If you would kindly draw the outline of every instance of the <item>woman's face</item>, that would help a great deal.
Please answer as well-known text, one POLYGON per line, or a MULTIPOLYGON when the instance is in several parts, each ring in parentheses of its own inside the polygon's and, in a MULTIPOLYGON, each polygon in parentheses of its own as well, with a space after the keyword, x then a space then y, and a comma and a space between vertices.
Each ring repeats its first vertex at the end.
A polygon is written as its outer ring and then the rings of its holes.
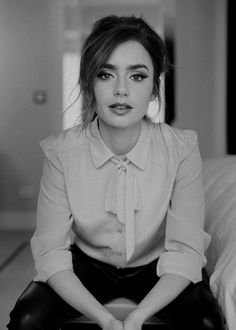
POLYGON ((102 120, 104 125, 106 125, 118 128, 125 128, 139 124, 144 115, 146 114, 149 102, 155 98, 153 94, 153 79, 154 71, 150 55, 140 43, 136 41, 127 41, 118 46, 114 50, 108 60, 95 79, 94 84, 94 91, 96 103, 96 112, 100 120, 102 120))

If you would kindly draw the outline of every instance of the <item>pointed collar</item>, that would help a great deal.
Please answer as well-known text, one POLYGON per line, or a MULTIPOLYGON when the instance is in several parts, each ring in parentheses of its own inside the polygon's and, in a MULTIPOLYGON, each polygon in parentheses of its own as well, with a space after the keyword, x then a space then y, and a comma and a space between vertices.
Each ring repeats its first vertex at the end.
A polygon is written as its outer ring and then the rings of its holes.
MULTIPOLYGON (((86 134, 87 140, 89 144, 90 149, 91 157, 97 169, 104 164, 110 159, 115 156, 114 154, 103 141, 98 128, 98 122, 97 117, 86 129, 86 134)), ((133 148, 125 155, 132 163, 138 167, 143 170, 145 166, 148 154, 149 144, 149 134, 148 123, 143 120, 141 127, 141 131, 137 142, 133 148)))

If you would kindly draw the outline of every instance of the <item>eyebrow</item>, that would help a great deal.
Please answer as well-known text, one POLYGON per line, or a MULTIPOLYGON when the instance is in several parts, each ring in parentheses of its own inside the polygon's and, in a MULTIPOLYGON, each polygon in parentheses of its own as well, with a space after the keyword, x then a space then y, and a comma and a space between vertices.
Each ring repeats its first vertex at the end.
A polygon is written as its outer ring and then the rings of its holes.
MULTIPOLYGON (((127 67, 128 71, 130 71, 144 68, 145 69, 148 71, 149 71, 148 67, 146 65, 142 64, 133 64, 135 65, 130 65, 127 67)), ((104 64, 102 68, 104 69, 108 69, 115 70, 118 68, 115 65, 111 64, 104 64)))

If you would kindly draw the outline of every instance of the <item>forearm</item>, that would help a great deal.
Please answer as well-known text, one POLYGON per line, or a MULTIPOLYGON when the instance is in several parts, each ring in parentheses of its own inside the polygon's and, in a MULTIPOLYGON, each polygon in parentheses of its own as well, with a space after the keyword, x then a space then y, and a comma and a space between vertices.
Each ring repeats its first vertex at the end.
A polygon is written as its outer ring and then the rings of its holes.
POLYGON ((159 280, 156 284, 151 290, 139 304, 133 313, 133 317, 137 319, 142 323, 154 314, 156 313, 166 306, 178 296, 190 283, 190 281, 184 277, 172 274, 164 274, 159 280))
POLYGON ((103 329, 105 324, 109 324, 114 318, 103 305, 98 302, 95 298, 86 288, 75 274, 69 270, 65 270, 57 273, 49 278, 47 282, 62 299, 80 312, 96 322, 103 329))

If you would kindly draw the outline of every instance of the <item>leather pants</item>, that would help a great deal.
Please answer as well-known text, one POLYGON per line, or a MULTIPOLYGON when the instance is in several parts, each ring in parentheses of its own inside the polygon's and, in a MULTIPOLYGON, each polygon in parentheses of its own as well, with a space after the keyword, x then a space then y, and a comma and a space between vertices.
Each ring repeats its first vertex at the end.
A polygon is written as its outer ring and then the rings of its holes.
MULTIPOLYGON (((89 257, 74 245, 71 247, 74 271, 90 292, 103 304, 117 297, 126 297, 138 303, 148 293, 158 280, 156 273, 156 260, 147 265, 133 268, 119 269, 89 257)), ((19 298, 10 314, 10 321, 6 328, 13 330, 54 330, 62 328, 69 321, 81 314, 65 302, 46 283, 38 282, 31 282, 19 298)), ((224 330, 224 324, 221 311, 206 282, 203 281, 196 284, 191 284, 171 303, 155 315, 158 318, 160 326, 155 326, 155 329, 178 330, 224 330)), ((78 324, 77 329, 81 329, 78 324)))

